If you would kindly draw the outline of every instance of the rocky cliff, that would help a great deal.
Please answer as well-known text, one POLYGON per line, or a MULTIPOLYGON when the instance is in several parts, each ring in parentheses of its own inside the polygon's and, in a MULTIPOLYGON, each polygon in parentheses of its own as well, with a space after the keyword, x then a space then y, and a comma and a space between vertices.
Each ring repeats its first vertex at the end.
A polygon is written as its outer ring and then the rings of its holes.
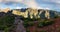
POLYGON ((13 9, 13 12, 12 13, 17 15, 22 16, 26 18, 29 16, 30 18, 34 18, 32 17, 37 18, 48 18, 46 19, 54 18, 57 14, 58 12, 50 10, 38 9, 26 8, 24 9, 13 9))

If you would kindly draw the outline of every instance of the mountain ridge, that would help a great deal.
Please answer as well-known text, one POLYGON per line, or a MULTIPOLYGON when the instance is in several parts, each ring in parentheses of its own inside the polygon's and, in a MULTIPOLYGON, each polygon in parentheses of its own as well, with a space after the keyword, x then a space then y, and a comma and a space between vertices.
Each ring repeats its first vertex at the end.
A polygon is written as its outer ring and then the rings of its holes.
POLYGON ((22 16, 26 18, 28 17, 33 18, 48 18, 46 19, 54 18, 56 16, 60 16, 60 12, 55 11, 51 10, 46 10, 48 9, 44 10, 46 9, 37 9, 27 8, 15 9, 9 10, 11 9, 7 8, 6 9, 5 8, 3 12, 8 13, 8 11, 13 11, 10 13, 17 15, 22 16))
MULTIPOLYGON (((33 15, 37 18, 43 17, 44 18, 49 18, 47 19, 52 18, 54 18, 58 13, 57 11, 50 10, 38 9, 26 8, 22 9, 24 8, 20 9, 13 9, 13 13, 14 15, 16 11, 16 14, 20 15, 27 18, 29 16, 30 14, 30 18, 33 18, 32 14, 33 15), (15 12, 14 13, 14 11, 15 11, 15 12), (29 12, 29 15, 28 14, 29 12), (40 16, 40 14, 41 14, 41 15, 40 16), (43 16, 43 14, 44 14, 44 15, 43 16), (38 15, 38 16, 37 17, 37 15, 38 15)), ((60 11, 59 13, 60 14, 60 11)))

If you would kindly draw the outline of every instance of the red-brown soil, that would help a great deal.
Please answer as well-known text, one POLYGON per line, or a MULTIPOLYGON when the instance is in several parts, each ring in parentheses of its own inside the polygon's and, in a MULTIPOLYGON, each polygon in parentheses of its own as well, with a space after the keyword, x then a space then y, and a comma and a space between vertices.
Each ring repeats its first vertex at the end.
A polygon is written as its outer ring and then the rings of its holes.
POLYGON ((60 18, 55 18, 57 19, 52 19, 56 22, 54 24, 42 27, 43 28, 38 28, 37 25, 37 23, 33 24, 35 25, 27 28, 31 31, 29 32, 38 32, 42 31, 51 32, 60 32, 60 18))

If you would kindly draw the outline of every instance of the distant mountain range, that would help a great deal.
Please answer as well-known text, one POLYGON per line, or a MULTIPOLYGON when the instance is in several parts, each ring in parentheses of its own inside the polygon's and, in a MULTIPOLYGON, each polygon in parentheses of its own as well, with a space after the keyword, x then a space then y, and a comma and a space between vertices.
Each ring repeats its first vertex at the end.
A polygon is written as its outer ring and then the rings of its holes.
POLYGON ((60 16, 60 12, 55 11, 51 10, 39 9, 26 8, 21 8, 23 9, 12 9, 14 10, 5 9, 5 13, 7 11, 13 11, 10 13, 17 15, 22 16, 26 18, 29 18, 27 17, 32 18, 42 18, 43 19, 48 18, 46 19, 54 18, 56 16, 60 16))

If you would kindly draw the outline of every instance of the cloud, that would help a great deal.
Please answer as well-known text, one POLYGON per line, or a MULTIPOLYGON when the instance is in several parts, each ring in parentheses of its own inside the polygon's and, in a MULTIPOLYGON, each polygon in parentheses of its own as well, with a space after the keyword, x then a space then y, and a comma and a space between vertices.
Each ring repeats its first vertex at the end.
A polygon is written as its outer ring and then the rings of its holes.
POLYGON ((37 7, 43 8, 41 7, 37 4, 35 0, 0 0, 0 3, 3 3, 7 5, 16 4, 17 6, 17 3, 21 3, 27 6, 28 7, 35 8, 39 8, 37 7))
POLYGON ((56 6, 60 6, 60 0, 42 0, 45 2, 55 3, 56 6))
POLYGON ((9 6, 10 4, 10 6, 15 5, 16 8, 20 8, 23 6, 19 5, 20 6, 16 5, 19 3, 20 5, 20 3, 27 6, 28 7, 41 9, 52 9, 53 8, 54 9, 53 7, 58 7, 56 8, 55 9, 56 9, 60 8, 60 0, 44 0, 40 1, 40 0, 39 1, 39 3, 37 3, 38 0, 0 0, 0 3, 2 3, 9 6), (41 3, 41 2, 44 3, 44 4, 43 6, 41 3), (46 3, 44 2, 49 3, 47 4, 45 4, 46 3), (51 3, 52 3, 52 4, 51 5, 51 3), (42 6, 41 7, 41 5, 42 5, 42 6), (17 7, 17 6, 18 6, 19 7, 17 7), (42 1, 43 1, 43 2, 42 2, 42 1))
POLYGON ((44 1, 56 3, 59 3, 60 5, 60 0, 42 0, 44 1))
POLYGON ((43 0, 43 2, 50 3, 51 5, 49 6, 53 8, 50 9, 59 10, 60 8, 60 0, 43 0), (54 6, 51 6, 52 5, 54 6))
POLYGON ((28 6, 28 7, 35 8, 39 8, 37 7, 43 8, 39 6, 35 1, 36 0, 25 0, 24 2, 22 1, 20 2, 28 6))
POLYGON ((14 9, 21 9, 23 7, 17 7, 14 9))

